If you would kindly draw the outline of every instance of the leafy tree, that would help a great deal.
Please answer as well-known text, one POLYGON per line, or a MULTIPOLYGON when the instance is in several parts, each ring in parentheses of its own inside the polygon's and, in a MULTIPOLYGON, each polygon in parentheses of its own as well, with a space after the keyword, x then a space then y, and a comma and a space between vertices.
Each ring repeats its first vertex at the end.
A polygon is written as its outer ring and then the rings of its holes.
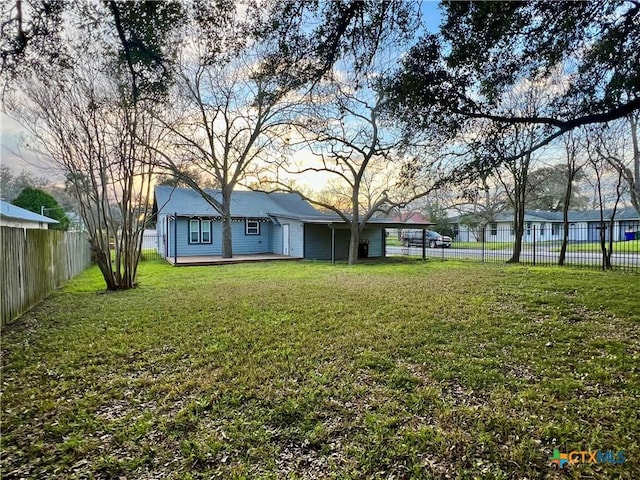
POLYGON ((70 221, 62 207, 58 203, 55 198, 40 189, 29 187, 25 187, 18 196, 12 203, 17 206, 39 214, 43 214, 48 217, 57 220, 59 224, 54 224, 49 228, 66 231, 69 227, 70 221))
POLYGON ((183 12, 182 2, 141 0, 126 2, 107 0, 100 2, 74 2, 67 0, 9 0, 3 4, 2 40, 0 44, 1 71, 5 89, 10 88, 34 75, 43 78, 55 75, 61 70, 73 69, 76 64, 78 44, 73 31, 83 31, 85 36, 81 42, 102 42, 107 30, 111 46, 102 51, 101 55, 112 58, 115 70, 126 70, 130 83, 130 93, 135 101, 142 96, 153 96, 166 91, 171 79, 171 70, 168 65, 171 54, 169 35, 180 26, 183 12))
MULTIPOLYGON (((583 194, 582 196, 577 184, 584 176, 584 172, 581 168, 577 168, 576 172, 571 174, 571 188, 569 191, 570 198, 566 198, 565 194, 567 191, 570 172, 567 164, 556 164, 558 165, 547 166, 539 168, 530 172, 527 179, 528 184, 525 204, 528 209, 532 209, 557 212, 562 211, 566 203, 569 202, 573 210, 578 210, 586 208, 588 200, 583 194)), ((574 153, 573 156, 567 161, 576 161, 574 153)))
POLYGON ((329 2, 319 2, 315 0, 302 0, 295 2, 275 1, 267 5, 267 14, 257 28, 257 37, 277 44, 278 48, 273 53, 275 64, 290 65, 294 77, 301 84, 318 81, 331 75, 335 65, 343 60, 356 77, 365 78, 365 73, 371 70, 375 54, 390 45, 397 45, 407 41, 416 30, 419 2, 403 0, 378 1, 374 0, 352 0, 329 2))
MULTIPOLYGON (((38 74, 44 76, 60 68, 68 68, 74 61, 74 43, 67 34, 65 19, 74 15, 75 27, 94 30, 98 37, 102 35, 101 26, 107 23, 115 26, 122 49, 113 51, 123 67, 128 70, 132 80, 134 97, 142 93, 163 91, 170 83, 172 72, 169 67, 171 56, 169 33, 177 33, 188 19, 189 6, 196 14, 196 20, 204 29, 202 34, 213 59, 230 48, 222 32, 237 19, 238 2, 223 0, 212 2, 206 0, 182 1, 164 1, 142 0, 127 2, 106 0, 98 4, 65 0, 8 0, 2 7, 2 33, 0 50, 5 86, 24 75, 38 74)), ((249 1, 242 5, 252 14, 246 21, 245 34, 237 39, 260 39, 276 46, 270 54, 272 66, 282 65, 279 75, 302 85, 325 77, 340 59, 350 57, 356 70, 363 73, 377 47, 387 42, 396 42, 398 32, 408 38, 414 30, 418 2, 405 0, 320 2, 313 0, 286 2, 273 0, 258 3, 249 1)))
POLYGON ((444 18, 440 35, 427 35, 411 48, 389 86, 395 96, 394 111, 412 132, 426 130, 451 135, 467 130, 472 119, 485 119, 502 125, 535 124, 549 126, 549 131, 526 149, 512 154, 520 156, 548 144, 566 132, 582 125, 601 123, 624 117, 640 108, 640 30, 637 25, 640 18, 640 4, 617 0, 593 0, 581 2, 459 2, 443 1, 444 18), (548 109, 530 114, 514 112, 501 99, 525 80, 538 84, 547 84, 548 109))
MULTIPOLYGON (((146 145, 153 145, 159 134, 149 112, 158 107, 170 79, 164 70, 162 62, 170 50, 169 33, 174 29, 174 2, 114 2, 97 3, 62 3, 65 11, 53 37, 45 31, 34 31, 35 36, 25 46, 23 54, 32 56, 33 63, 26 62, 17 69, 6 72, 5 80, 24 80, 13 84, 17 94, 8 96, 7 109, 30 133, 30 143, 66 177, 69 191, 78 199, 79 208, 88 233, 94 256, 109 290, 126 289, 135 287, 145 221, 150 213, 149 199, 154 166, 153 151, 146 145), (38 68, 39 63, 46 62, 46 52, 32 48, 35 37, 44 42, 58 42, 65 61, 38 68)), ((31 7, 48 3, 33 0, 31 7)), ((14 24, 20 33, 20 16, 14 24)), ((46 15, 40 18, 46 25, 46 15)))

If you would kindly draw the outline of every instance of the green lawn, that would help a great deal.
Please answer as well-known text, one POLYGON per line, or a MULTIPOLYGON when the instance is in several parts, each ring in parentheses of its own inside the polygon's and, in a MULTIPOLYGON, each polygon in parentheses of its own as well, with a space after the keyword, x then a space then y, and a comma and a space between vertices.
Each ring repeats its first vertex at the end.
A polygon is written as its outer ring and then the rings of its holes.
POLYGON ((514 242, 485 242, 484 244, 481 242, 462 242, 454 241, 452 244, 452 248, 465 249, 484 249, 485 251, 490 250, 512 250, 513 248, 514 242))
POLYGON ((640 478, 640 275, 627 273, 446 262, 399 262, 353 266, 305 262, 173 268, 155 261, 141 264, 138 290, 104 294, 97 268, 86 272, 2 331, 2 478, 221 478, 439 479, 640 478), (578 464, 558 471, 548 461, 555 448, 564 453, 574 450, 624 451, 625 464, 578 464))
MULTIPOLYGON (((633 240, 629 241, 613 242, 613 253, 640 253, 640 240, 633 240)), ((599 242, 586 242, 584 243, 570 243, 567 247, 567 252, 592 252, 597 253, 601 252, 601 246, 599 242)), ((560 251, 560 244, 551 250, 554 251, 560 251)), ((609 248, 609 244, 607 240, 606 247, 609 248)))

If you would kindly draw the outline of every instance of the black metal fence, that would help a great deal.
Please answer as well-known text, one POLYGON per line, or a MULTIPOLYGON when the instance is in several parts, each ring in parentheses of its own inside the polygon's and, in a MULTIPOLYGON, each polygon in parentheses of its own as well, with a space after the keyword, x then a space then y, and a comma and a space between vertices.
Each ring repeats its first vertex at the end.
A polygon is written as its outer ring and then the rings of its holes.
MULTIPOLYGON (((601 229, 591 226, 570 226, 564 265, 597 269, 610 268, 640 271, 640 231, 613 230, 613 236, 608 228, 603 230, 605 254, 600 243, 601 229)), ((424 247, 413 242, 406 247, 400 239, 394 236, 387 237, 386 256, 417 256, 430 259, 449 260, 466 260, 471 261, 505 263, 513 258, 515 237, 511 228, 488 228, 484 231, 484 237, 476 232, 464 231, 453 238, 449 247, 430 247, 428 239, 424 247)), ((531 225, 524 233, 518 262, 523 264, 540 265, 558 265, 561 251, 563 234, 562 227, 541 229, 538 225, 531 225)), ((142 260, 153 260, 162 258, 158 250, 159 241, 155 231, 148 230, 143 237, 142 260)))
MULTIPOLYGON (((574 226, 570 226, 563 265, 601 269, 610 268, 617 269, 640 270, 640 231, 630 231, 619 228, 611 230, 606 225, 603 229, 596 225, 574 226), (603 237, 604 245, 600 242, 603 237)), ((449 259, 485 262, 503 262, 514 261, 515 232, 510 228, 489 228, 483 232, 459 231, 448 246, 438 246, 430 247, 428 241, 425 246, 412 244, 406 247, 401 238, 387 237, 386 256, 420 256, 424 258, 445 260, 449 259)), ((519 263, 535 265, 559 265, 564 234, 562 226, 550 228, 541 228, 537 225, 531 225, 523 234, 520 253, 517 259, 519 263)))
POLYGON ((161 259, 162 257, 158 250, 159 246, 158 238, 156 230, 145 230, 143 237, 141 260, 144 261, 161 259))

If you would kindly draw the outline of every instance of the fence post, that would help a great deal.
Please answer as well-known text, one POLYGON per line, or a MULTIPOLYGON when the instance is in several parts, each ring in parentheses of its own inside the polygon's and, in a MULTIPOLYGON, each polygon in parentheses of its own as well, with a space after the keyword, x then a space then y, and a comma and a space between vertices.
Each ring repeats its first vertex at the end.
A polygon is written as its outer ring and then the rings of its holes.
POLYGON ((426 260, 426 230, 424 229, 422 229, 422 259, 425 260, 426 260))
POLYGON ((535 267, 536 263, 536 225, 534 224, 532 225, 533 233, 533 264, 535 267))
POLYGON ((482 242, 481 243, 481 263, 485 263, 485 254, 486 228, 483 224, 481 235, 482 242))

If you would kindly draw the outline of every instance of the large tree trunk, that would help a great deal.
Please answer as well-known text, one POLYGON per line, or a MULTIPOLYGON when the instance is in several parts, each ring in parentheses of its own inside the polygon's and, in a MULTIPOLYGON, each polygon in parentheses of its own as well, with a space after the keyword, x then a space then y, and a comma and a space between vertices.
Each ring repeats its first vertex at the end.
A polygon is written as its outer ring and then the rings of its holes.
POLYGON ((222 219, 222 258, 232 258, 233 254, 232 243, 231 206, 231 200, 232 188, 225 186, 222 190, 222 206, 223 210, 222 219))
POLYGON ((569 171, 567 187, 565 191, 565 195, 563 209, 563 236, 561 248, 558 261, 558 265, 564 265, 565 261, 568 242, 569 230, 568 211, 569 213, 570 203, 572 192, 573 175, 569 171))
POLYGON ((568 244, 569 229, 568 212, 568 207, 566 204, 563 208, 563 238, 558 261, 558 265, 564 265, 566 257, 566 253, 568 244))
POLYGON ((348 264, 351 265, 356 264, 358 260, 359 242, 360 235, 359 214, 359 205, 358 201, 359 195, 359 180, 357 180, 354 187, 351 199, 352 217, 350 227, 350 240, 349 247, 348 264))
POLYGON ((607 228, 604 221, 602 215, 601 211, 601 220, 599 232, 601 250, 602 254, 603 264, 603 269, 611 269, 610 257, 611 258, 607 248, 606 240, 606 236, 607 228))
POLYGON ((522 247, 522 242, 524 231, 525 217, 524 192, 524 185, 516 192, 515 199, 515 207, 514 226, 515 240, 511 258, 506 263, 519 263, 522 247))
POLYGON ((359 242, 359 228, 358 223, 352 221, 350 232, 350 240, 349 249, 348 264, 351 265, 356 264, 358 260, 359 242))
POLYGON ((107 290, 112 291, 121 289, 113 274, 112 266, 109 251, 106 252, 91 242, 91 246, 94 260, 98 266, 103 276, 107 290))

